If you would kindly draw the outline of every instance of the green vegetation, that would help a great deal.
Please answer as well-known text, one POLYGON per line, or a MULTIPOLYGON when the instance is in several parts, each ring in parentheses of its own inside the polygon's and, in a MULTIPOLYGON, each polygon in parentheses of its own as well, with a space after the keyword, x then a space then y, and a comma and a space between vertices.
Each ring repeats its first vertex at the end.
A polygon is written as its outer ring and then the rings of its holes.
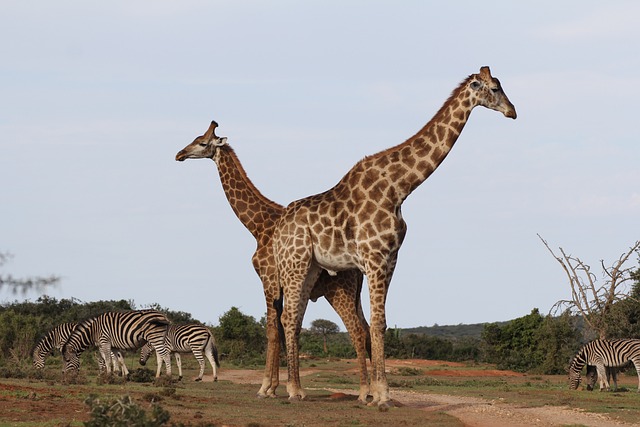
POLYGON ((128 396, 124 396, 120 398, 111 400, 104 401, 96 395, 92 394, 84 401, 91 409, 91 419, 83 424, 87 427, 100 427, 104 426, 125 427, 135 426, 138 427, 152 427, 165 425, 169 420, 170 416, 168 412, 161 408, 159 404, 154 404, 150 416, 137 404, 128 396))
MULTIPOLYGON (((543 316, 538 309, 533 309, 530 314, 507 322, 467 325, 422 327, 409 329, 390 328, 385 332, 385 357, 399 359, 424 359, 495 364, 498 368, 538 374, 565 374, 569 361, 583 343, 593 338, 593 331, 588 330, 583 319, 567 312, 559 316, 543 316)), ((64 322, 76 322, 109 310, 127 310, 136 308, 133 301, 119 300, 82 303, 75 299, 57 299, 43 296, 34 301, 17 302, 0 304, 0 377, 37 378, 43 375, 31 368, 31 351, 37 339, 53 327, 64 322)), ((260 367, 264 365, 266 346, 265 317, 259 320, 244 314, 235 306, 219 317, 219 326, 211 326, 221 358, 226 363, 244 367, 260 367)), ((322 319, 315 319, 310 330, 303 330, 300 339, 300 354, 312 357, 355 358, 355 353, 348 334, 341 332, 335 323, 322 319)), ((607 335, 611 337, 640 337, 640 271, 636 271, 630 276, 635 283, 629 296, 612 305, 607 335)), ((162 311, 174 323, 197 323, 190 313, 173 311, 155 304, 148 307, 162 311)), ((83 355, 83 366, 96 366, 95 358, 90 351, 83 355)))

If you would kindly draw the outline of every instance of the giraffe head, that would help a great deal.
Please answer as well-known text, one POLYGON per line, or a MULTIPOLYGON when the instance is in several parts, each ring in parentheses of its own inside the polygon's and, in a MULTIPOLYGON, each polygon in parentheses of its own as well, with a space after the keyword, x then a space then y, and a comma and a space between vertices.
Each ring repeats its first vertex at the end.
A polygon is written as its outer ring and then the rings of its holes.
POLYGON ((183 149, 177 153, 176 158, 177 161, 183 161, 187 159, 210 158, 213 160, 219 147, 224 146, 227 142, 227 137, 219 137, 215 135, 215 130, 218 125, 215 121, 212 121, 208 129, 205 134, 198 137, 183 149))
POLYGON ((467 81, 467 87, 475 104, 503 113, 508 118, 516 119, 517 116, 515 108, 504 92, 498 79, 491 76, 489 67, 483 66, 478 74, 474 74, 469 77, 467 81))

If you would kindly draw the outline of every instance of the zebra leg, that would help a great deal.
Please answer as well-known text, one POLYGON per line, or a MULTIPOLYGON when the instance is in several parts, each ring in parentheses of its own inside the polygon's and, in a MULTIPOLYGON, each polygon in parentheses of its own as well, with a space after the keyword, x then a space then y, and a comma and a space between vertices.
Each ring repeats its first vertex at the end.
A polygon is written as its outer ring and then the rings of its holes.
POLYGON ((638 359, 632 359, 632 361, 636 370, 638 377, 639 384, 638 387, 638 392, 640 392, 640 358, 638 359))
MULTIPOLYGON (((129 373, 128 369, 126 366, 125 360, 121 352, 116 350, 115 355, 115 356, 119 365, 119 368, 123 377, 128 377, 129 373)), ((114 369, 115 371, 115 366, 114 369)))
MULTIPOLYGON (((165 363, 166 373, 167 376, 171 377, 172 374, 171 369, 170 352, 168 348, 163 346, 161 349, 156 348, 156 354, 158 359, 162 359, 165 363)), ((162 363, 159 363, 158 366, 157 377, 159 377, 161 372, 160 368, 162 363)))
POLYGON ((588 391, 592 391, 594 387, 597 380, 597 371, 594 365, 587 365, 586 368, 586 374, 585 378, 586 388, 588 391))
POLYGON ((217 377, 217 368, 214 357, 213 356, 213 350, 212 352, 213 345, 209 342, 206 347, 205 350, 205 355, 209 361, 213 369, 213 381, 216 382, 218 378, 217 377))
POLYGON ((157 348, 156 351, 157 365, 156 378, 159 378, 161 375, 162 365, 164 361, 164 359, 160 353, 160 352, 157 348))
POLYGON ((603 389, 603 387, 606 391, 610 391, 610 387, 609 383, 607 379, 607 375, 605 366, 600 363, 596 365, 596 367, 600 381, 600 391, 604 390, 603 389))
POLYGON ((201 350, 192 348, 192 352, 197 361, 198 361, 200 368, 199 376, 197 377, 195 381, 201 381, 204 373, 205 365, 204 359, 201 350))
POLYGON ((613 385, 614 383, 613 390, 617 391, 618 388, 617 383, 617 377, 618 369, 615 367, 609 367, 607 370, 607 379, 609 382, 610 374, 613 381, 613 385))
POLYGON ((181 363, 181 357, 180 353, 176 352, 174 355, 178 369, 179 375, 178 379, 179 381, 182 380, 183 376, 182 368, 181 363))
POLYGON ((115 361, 111 358, 112 354, 111 346, 109 342, 103 342, 100 346, 100 355, 103 359, 105 363, 106 372, 107 376, 112 374, 112 363, 115 361))

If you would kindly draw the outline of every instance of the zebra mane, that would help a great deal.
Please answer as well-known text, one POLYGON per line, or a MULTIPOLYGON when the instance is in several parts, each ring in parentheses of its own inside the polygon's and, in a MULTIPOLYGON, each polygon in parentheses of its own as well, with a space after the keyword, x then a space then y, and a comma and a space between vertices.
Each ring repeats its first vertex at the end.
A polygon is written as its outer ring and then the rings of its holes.
POLYGON ((159 319, 153 319, 148 322, 149 323, 154 325, 167 326, 171 324, 171 322, 170 321, 159 319))

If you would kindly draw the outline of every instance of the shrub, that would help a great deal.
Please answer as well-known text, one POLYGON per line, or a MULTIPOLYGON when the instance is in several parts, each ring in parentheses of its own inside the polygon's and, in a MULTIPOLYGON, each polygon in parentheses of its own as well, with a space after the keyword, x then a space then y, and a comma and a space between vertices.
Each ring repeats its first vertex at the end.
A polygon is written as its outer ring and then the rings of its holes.
POLYGON ((121 427, 138 426, 142 427, 161 426, 169 422, 170 417, 169 413, 157 404, 152 404, 152 410, 150 416, 128 396, 124 396, 118 399, 105 401, 101 401, 96 395, 91 395, 84 401, 91 408, 91 417, 89 421, 84 424, 88 427, 97 427, 108 426, 121 427))

